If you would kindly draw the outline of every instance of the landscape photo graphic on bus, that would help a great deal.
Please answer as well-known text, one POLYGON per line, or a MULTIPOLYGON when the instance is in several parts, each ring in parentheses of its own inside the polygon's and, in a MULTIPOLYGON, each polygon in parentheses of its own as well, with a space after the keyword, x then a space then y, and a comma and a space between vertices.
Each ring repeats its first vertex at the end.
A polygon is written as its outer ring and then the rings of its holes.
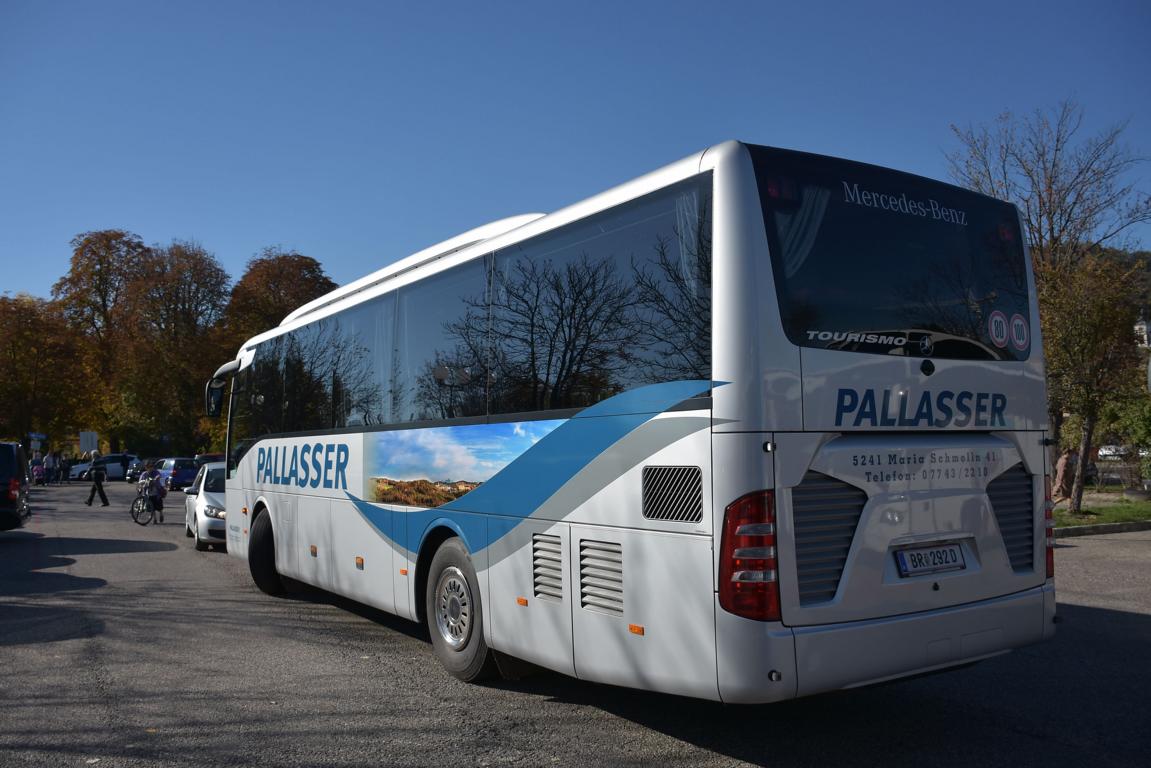
POLYGON ((428 429, 387 431, 366 435, 367 446, 364 498, 373 502, 425 508, 437 508, 458 499, 486 482, 561 424, 564 420, 537 421, 441 427, 428 429))

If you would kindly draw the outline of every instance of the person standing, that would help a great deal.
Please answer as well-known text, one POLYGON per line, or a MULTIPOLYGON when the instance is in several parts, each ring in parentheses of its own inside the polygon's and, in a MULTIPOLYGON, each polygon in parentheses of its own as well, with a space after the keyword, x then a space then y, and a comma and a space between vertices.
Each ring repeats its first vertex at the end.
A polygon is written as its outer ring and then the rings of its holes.
POLYGON ((45 451, 43 466, 44 470, 44 481, 45 485, 50 485, 54 483, 57 465, 55 455, 50 451, 45 451))
POLYGON ((91 462, 89 472, 91 482, 91 486, 89 496, 86 502, 88 506, 92 505, 94 497, 98 493, 102 502, 101 506, 107 507, 109 504, 108 499, 103 488, 104 472, 102 467, 97 462, 100 456, 99 451, 94 450, 91 454, 91 462))
POLYGON ((157 522, 162 524, 164 520, 163 509, 163 500, 166 494, 163 484, 163 477, 159 470, 155 468, 154 462, 148 460, 145 471, 141 475, 139 483, 150 497, 157 516, 157 522))

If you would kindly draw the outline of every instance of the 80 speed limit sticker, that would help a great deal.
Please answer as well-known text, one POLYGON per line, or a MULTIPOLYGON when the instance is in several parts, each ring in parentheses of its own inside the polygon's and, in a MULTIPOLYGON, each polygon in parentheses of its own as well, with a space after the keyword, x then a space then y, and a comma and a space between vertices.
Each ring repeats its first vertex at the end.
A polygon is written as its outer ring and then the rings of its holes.
POLYGON ((988 321, 988 330, 989 336, 993 344, 997 347, 1002 348, 1006 347, 1008 342, 1009 328, 1008 319, 1002 311, 996 310, 990 314, 988 321))

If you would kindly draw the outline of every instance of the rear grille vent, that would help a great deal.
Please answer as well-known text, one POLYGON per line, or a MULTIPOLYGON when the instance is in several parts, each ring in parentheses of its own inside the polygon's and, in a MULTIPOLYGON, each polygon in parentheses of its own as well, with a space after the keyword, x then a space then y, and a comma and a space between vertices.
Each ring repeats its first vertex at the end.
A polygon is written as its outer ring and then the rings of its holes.
POLYGON ((702 520, 703 511, 702 490, 702 474, 699 467, 685 466, 645 466, 642 471, 642 514, 646 519, 696 523, 702 520))
POLYGON ((559 601, 563 600, 562 577, 563 561, 561 540, 559 536, 543 534, 534 534, 532 539, 533 547, 533 585, 535 597, 559 601))
POLYGON ((800 603, 804 606, 830 601, 836 594, 853 538, 867 497, 864 491, 849 484, 814 471, 808 471, 800 485, 793 488, 791 492, 794 525, 796 533, 797 569, 800 603))
POLYGON ((1011 467, 988 484, 987 492, 1012 567, 1015 572, 1031 571, 1034 567, 1034 498, 1032 477, 1020 462, 1011 467))
POLYGON ((580 603, 583 608, 611 614, 623 615, 623 569, 622 546, 618 543, 581 540, 579 549, 580 555, 580 603))

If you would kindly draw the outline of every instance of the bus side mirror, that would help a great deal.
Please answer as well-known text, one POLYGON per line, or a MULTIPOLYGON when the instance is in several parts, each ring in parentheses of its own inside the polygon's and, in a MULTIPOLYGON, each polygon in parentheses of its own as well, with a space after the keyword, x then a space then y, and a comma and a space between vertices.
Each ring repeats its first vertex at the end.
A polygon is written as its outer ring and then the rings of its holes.
POLYGON ((212 379, 207 384, 205 388, 205 416, 213 418, 218 418, 222 412, 224 389, 226 385, 226 381, 218 379, 212 379))

